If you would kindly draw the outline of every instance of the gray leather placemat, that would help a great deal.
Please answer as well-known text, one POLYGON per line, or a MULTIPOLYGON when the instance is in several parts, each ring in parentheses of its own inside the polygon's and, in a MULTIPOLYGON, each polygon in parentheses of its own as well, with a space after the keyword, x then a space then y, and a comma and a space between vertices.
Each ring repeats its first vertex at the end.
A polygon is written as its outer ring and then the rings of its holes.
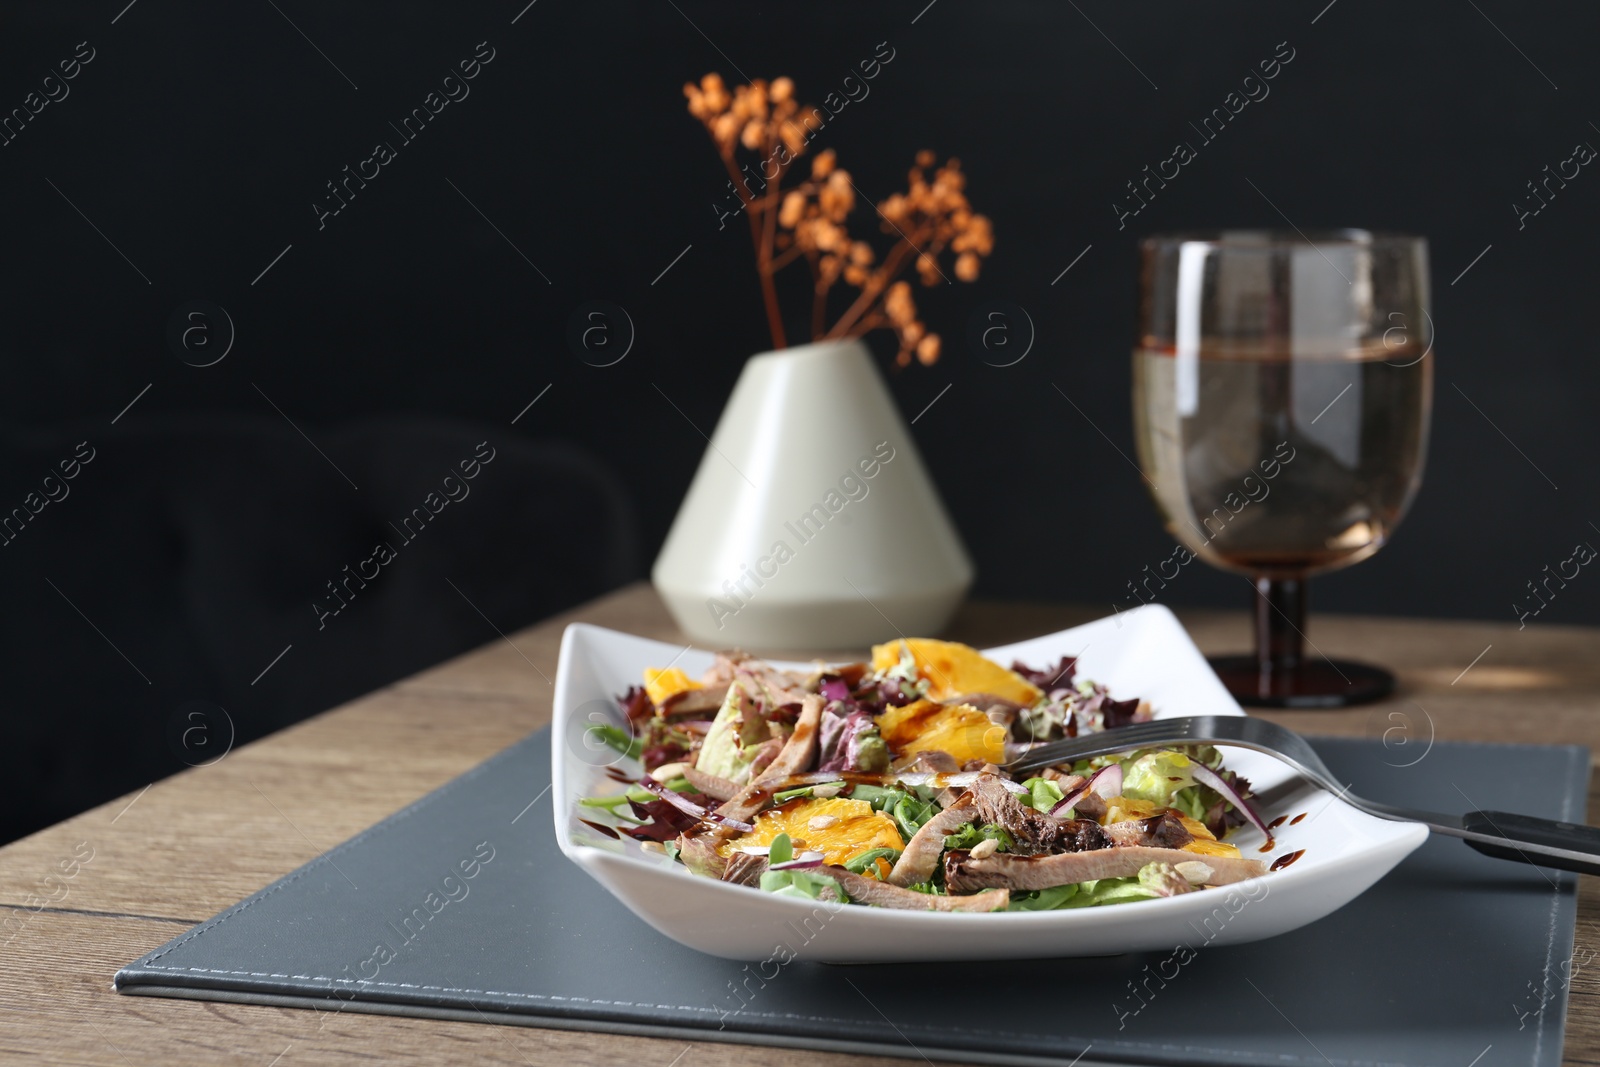
MULTIPOLYGON (((1433 839, 1359 900, 1317 923, 1263 943, 1200 950, 1180 966, 1166 953, 1108 958, 981 964, 758 967, 697 954, 652 931, 558 852, 552 832, 548 732, 542 730, 353 839, 118 972, 115 987, 125 993, 466 1019, 975 1061, 1186 1064, 1423 1065, 1465 1067, 1493 1045, 1492 1064, 1556 1067, 1560 1059, 1576 907, 1575 877, 1483 857, 1456 841, 1433 839)), ((1322 740, 1316 746, 1333 770, 1362 794, 1404 805, 1458 811, 1472 805, 1582 820, 1589 764, 1584 748, 1438 744, 1414 767, 1390 766, 1395 754, 1374 741, 1322 740)))

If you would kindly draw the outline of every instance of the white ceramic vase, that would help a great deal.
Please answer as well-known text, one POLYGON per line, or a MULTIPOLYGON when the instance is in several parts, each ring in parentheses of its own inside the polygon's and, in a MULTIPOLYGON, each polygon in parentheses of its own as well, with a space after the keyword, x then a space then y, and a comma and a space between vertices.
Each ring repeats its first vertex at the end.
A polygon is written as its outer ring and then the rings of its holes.
POLYGON ((808 345, 755 355, 744 367, 652 571, 653 582, 682 630, 703 647, 757 650, 845 650, 896 637, 937 634, 970 587, 974 569, 868 350, 859 340, 808 345))

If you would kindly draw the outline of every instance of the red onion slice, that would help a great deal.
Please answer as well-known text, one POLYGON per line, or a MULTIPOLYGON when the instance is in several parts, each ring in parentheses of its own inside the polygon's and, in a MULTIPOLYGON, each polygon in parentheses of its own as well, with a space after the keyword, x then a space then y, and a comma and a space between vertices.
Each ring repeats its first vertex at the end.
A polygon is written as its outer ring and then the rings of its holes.
POLYGON ((1123 771, 1120 763, 1112 763, 1100 769, 1051 808, 1048 814, 1059 819, 1065 819, 1067 812, 1091 790, 1098 796, 1107 799, 1119 795, 1123 784, 1123 771))
POLYGON ((1211 788, 1236 809, 1254 826, 1264 834, 1269 848, 1274 842, 1274 836, 1268 826, 1249 803, 1217 773, 1198 761, 1193 761, 1191 771, 1198 782, 1211 788))
POLYGON ((1124 776, 1122 765, 1118 763, 1112 763, 1092 774, 1087 787, 1100 797, 1107 799, 1120 795, 1123 786, 1124 776))
POLYGON ((1086 782, 1065 796, 1062 800, 1052 807, 1048 813, 1052 817, 1063 820, 1067 819, 1067 814, 1088 791, 1088 783, 1086 782))
POLYGON ((753 825, 723 816, 712 810, 694 803, 676 791, 668 788, 647 775, 639 781, 639 785, 686 814, 699 820, 747 833, 755 830, 753 825))

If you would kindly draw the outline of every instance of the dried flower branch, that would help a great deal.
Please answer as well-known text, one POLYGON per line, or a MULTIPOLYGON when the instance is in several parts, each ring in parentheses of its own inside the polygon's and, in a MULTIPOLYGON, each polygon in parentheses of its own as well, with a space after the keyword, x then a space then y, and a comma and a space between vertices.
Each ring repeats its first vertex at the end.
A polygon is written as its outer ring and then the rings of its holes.
POLYGON ((881 260, 870 244, 850 236, 847 219, 856 207, 857 189, 831 148, 813 157, 808 178, 784 192, 781 185, 793 164, 808 149, 812 119, 820 128, 820 111, 798 104, 791 79, 757 80, 729 92, 718 74, 684 86, 689 112, 703 123, 716 146, 749 222, 768 321, 776 349, 787 346, 773 276, 798 258, 807 261, 814 281, 811 326, 813 341, 852 339, 878 328, 892 329, 900 343, 895 365, 933 364, 940 354, 940 338, 922 323, 909 285, 898 276, 912 266, 925 286, 951 281, 940 266, 940 256, 950 252, 955 278, 969 283, 978 277, 981 258, 989 256, 994 244, 991 220, 971 210, 959 161, 952 158, 929 174, 937 159, 931 151, 920 151, 908 175, 908 189, 876 205, 881 231, 896 239, 881 260), (829 294, 839 282, 860 291, 831 328, 826 325, 829 294), (738 161, 740 148, 760 154, 756 175, 738 161))

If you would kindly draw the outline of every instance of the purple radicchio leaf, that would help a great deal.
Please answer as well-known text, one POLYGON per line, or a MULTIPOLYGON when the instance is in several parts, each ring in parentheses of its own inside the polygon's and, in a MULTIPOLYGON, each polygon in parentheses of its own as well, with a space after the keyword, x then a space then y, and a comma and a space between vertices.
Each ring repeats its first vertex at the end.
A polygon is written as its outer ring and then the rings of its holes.
POLYGON ((888 751, 869 713, 848 702, 832 702, 825 708, 819 732, 819 759, 817 770, 821 772, 863 772, 886 769, 888 751))

